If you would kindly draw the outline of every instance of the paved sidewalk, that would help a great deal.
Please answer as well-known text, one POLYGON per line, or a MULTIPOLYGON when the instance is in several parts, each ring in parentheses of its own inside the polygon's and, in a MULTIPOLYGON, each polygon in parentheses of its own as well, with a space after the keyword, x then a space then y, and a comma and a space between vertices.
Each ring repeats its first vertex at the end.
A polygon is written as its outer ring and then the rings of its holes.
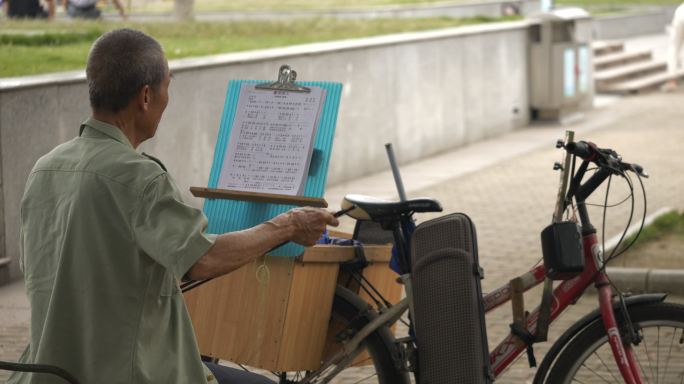
MULTIPOLYGON (((9 361, 16 361, 22 353, 28 343, 29 334, 28 329, 30 318, 29 308, 25 293, 23 281, 20 280, 5 286, 0 286, 0 360, 9 361)), ((4 383, 8 377, 8 373, 4 371, 0 371, 0 383, 4 383)))
MULTIPOLYGON (((482 288, 489 290, 528 269, 540 259, 539 234, 542 228, 549 223, 554 204, 558 174, 552 170, 553 162, 560 159, 562 152, 554 148, 555 139, 562 137, 565 129, 575 129, 578 139, 585 139, 616 150, 628 161, 641 163, 652 176, 645 183, 650 213, 666 206, 684 210, 684 153, 681 147, 684 142, 682 122, 684 115, 684 90, 670 94, 653 94, 621 99, 588 113, 583 121, 569 126, 534 126, 402 167, 405 185, 409 196, 431 196, 443 203, 445 212, 467 212, 477 224, 481 263, 487 273, 482 288)), ((28 310, 21 282, 0 288, 0 359, 15 360, 25 345, 28 331, 28 310)), ((391 198, 396 195, 390 172, 386 172, 329 188, 326 198, 335 206, 345 193, 361 193, 391 198)), ((492 344, 507 332, 511 314, 508 306, 488 317, 488 331, 492 344)), ((595 297, 589 295, 563 316, 560 327, 552 327, 551 338, 555 337, 562 328, 595 307, 595 297)), ((517 364, 500 378, 497 383, 531 383, 535 370, 527 368, 525 359, 520 359, 517 364)), ((606 227, 607 238, 619 233, 625 226, 628 204, 610 210, 606 227)), ((611 188, 611 203, 619 202, 629 193, 622 182, 616 179, 611 188)), ((536 304, 539 293, 534 291, 525 299, 528 307, 536 304)), ((337 382, 350 384, 359 378, 358 373, 353 373, 337 382)), ((539 360, 550 343, 545 343, 535 348, 539 360)), ((592 217, 600 228, 600 209, 591 209, 592 217)), ((603 203, 603 196, 599 191, 592 200, 597 203, 603 203)), ((353 223, 344 219, 343 228, 350 229, 353 223)), ((436 215, 422 215, 418 219, 425 220, 436 215)), ((0 373, 0 383, 6 379, 4 373, 0 373)), ((675 296, 675 302, 684 300, 675 296)))

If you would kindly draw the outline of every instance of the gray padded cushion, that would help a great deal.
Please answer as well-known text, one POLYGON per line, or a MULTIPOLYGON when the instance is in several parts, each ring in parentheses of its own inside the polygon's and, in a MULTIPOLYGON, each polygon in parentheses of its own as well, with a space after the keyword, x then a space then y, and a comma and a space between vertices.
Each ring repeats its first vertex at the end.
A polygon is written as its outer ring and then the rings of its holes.
POLYGON ((474 275, 475 253, 470 223, 466 216, 460 215, 450 215, 421 224, 417 229, 412 239, 415 327, 419 357, 420 377, 423 384, 485 383, 485 363, 483 359, 486 347, 486 335, 483 341, 484 320, 480 312, 481 294, 479 290, 479 277, 474 275))

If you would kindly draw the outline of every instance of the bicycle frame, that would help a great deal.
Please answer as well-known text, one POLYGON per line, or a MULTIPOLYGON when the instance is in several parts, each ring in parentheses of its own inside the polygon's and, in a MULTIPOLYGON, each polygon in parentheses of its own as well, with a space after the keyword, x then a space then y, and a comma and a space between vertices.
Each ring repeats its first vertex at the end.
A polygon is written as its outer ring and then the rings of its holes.
MULTIPOLYGON (((554 289, 551 304, 550 322, 552 323, 569 305, 577 301, 592 282, 597 287, 601 315, 617 365, 624 379, 627 384, 643 384, 631 347, 623 345, 613 311, 612 292, 606 273, 601 270, 603 263, 601 247, 594 232, 583 236, 585 267, 584 271, 573 279, 563 281, 554 289)), ((351 339, 339 353, 326 361, 320 369, 308 375, 302 383, 307 383, 325 371, 332 365, 336 365, 333 376, 349 364, 358 353, 362 340, 381 326, 393 324, 410 306, 411 284, 405 284, 407 297, 394 305, 366 326, 351 339)), ((493 373, 497 377, 526 349, 526 345, 515 335, 509 334, 490 354, 490 361, 493 373)), ((485 309, 487 313, 511 300, 512 296, 511 282, 483 296, 485 309)), ((544 282, 546 276, 544 265, 539 265, 521 276, 524 292, 544 282)), ((540 308, 536 307, 526 319, 526 329, 534 335, 540 308)), ((403 281, 410 283, 410 275, 403 275, 403 281)))
MULTIPOLYGON (((581 186, 580 185, 589 163, 585 160, 575 175, 566 172, 570 169, 570 152, 566 151, 563 166, 557 165, 561 172, 561 179, 554 218, 555 223, 560 221, 568 201, 566 197, 574 196, 577 203, 577 209, 582 223, 583 241, 583 250, 585 261, 585 270, 574 278, 562 282, 554 289, 549 303, 550 309, 549 324, 553 322, 566 308, 580 297, 589 285, 593 282, 598 292, 599 304, 601 316, 615 361, 626 384, 639 384, 643 383, 631 345, 623 345, 613 310, 612 299, 612 291, 608 278, 603 269, 604 263, 601 246, 598 242, 595 230, 591 224, 584 200, 610 175, 610 171, 600 170, 581 186), (572 193, 567 191, 572 178, 572 193)), ((527 346, 521 339, 511 333, 490 353, 490 363, 495 376, 500 375, 527 346)), ((508 284, 484 296, 485 313, 512 299, 512 283, 508 284)), ((523 287, 516 287, 522 293, 546 280, 544 266, 538 266, 520 277, 523 287)), ((525 317, 525 329, 534 336, 537 331, 537 324, 540 314, 540 305, 531 314, 525 317)), ((565 144, 572 141, 575 133, 567 130, 565 144)), ((559 142, 558 148, 565 146, 559 142)))
MULTIPOLYGON (((607 276, 604 271, 604 263, 601 246, 598 242, 596 232, 590 222, 584 201, 611 173, 601 170, 595 174, 581 187, 581 191, 573 191, 577 204, 577 209, 582 223, 584 263, 585 267, 582 273, 572 279, 561 281, 551 293, 549 323, 553 322, 569 305, 575 303, 593 282, 597 290, 601 317, 616 364, 626 384, 642 384, 643 380, 630 343, 623 343, 613 309, 612 290, 607 276)), ((392 324, 408 309, 412 312, 412 289, 407 245, 401 226, 394 224, 393 229, 401 269, 406 273, 400 277, 405 283, 406 298, 383 313, 354 336, 338 354, 324 363, 320 369, 307 376, 302 383, 307 383, 334 364, 339 364, 333 371, 338 372, 350 362, 357 353, 363 339, 379 327, 392 324)), ((498 377, 527 347, 524 341, 511 332, 490 354, 490 363, 494 376, 498 377)), ((516 289, 520 295, 547 280, 544 265, 539 265, 519 277, 516 283, 516 289)), ((483 300, 486 313, 513 299, 513 288, 511 282, 485 295, 483 300)), ((554 221, 560 221, 566 206, 566 197, 569 176, 564 170, 569 170, 570 154, 566 152, 565 167, 559 167, 562 173, 554 221)), ((537 325, 541 310, 541 304, 524 318, 524 327, 534 337, 537 331, 537 325)), ((589 161, 585 161, 573 180, 575 187, 579 186, 589 161)), ((569 131, 565 143, 572 141, 573 133, 569 131)))
MULTIPOLYGON (((554 290, 550 317, 551 323, 571 304, 577 300, 592 282, 597 287, 601 314, 609 339, 615 360, 626 383, 631 384, 643 383, 640 375, 630 346, 625 347, 622 342, 613 311, 612 300, 612 291, 605 273, 599 270, 603 264, 601 249, 594 232, 583 237, 585 264, 585 270, 575 278, 561 282, 554 290)), ((516 358, 527 346, 516 336, 509 334, 490 354, 490 360, 495 376, 499 376, 516 358)), ((512 299, 512 288, 510 282, 484 296, 485 311, 488 312, 512 299)), ((544 266, 540 265, 521 276, 524 285, 522 289, 526 291, 542 283, 545 278, 544 266)), ((534 335, 540 308, 536 307, 527 318, 526 329, 534 335)))

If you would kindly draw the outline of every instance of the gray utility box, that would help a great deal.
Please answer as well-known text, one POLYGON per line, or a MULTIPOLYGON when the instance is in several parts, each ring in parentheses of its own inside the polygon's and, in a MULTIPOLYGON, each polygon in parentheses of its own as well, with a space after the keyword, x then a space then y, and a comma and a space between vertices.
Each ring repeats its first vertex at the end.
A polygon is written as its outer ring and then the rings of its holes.
POLYGON ((592 33, 592 19, 585 10, 578 8, 563 8, 530 16, 530 55, 529 59, 530 103, 533 118, 544 120, 562 120, 592 106, 594 93, 591 43, 592 33))

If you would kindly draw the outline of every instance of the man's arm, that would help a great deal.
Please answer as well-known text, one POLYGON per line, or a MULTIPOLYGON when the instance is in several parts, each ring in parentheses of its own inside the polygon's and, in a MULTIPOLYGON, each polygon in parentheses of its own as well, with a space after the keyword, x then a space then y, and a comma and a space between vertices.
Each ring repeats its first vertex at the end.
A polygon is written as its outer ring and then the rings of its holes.
POLYGON ((188 271, 188 277, 194 280, 201 280, 216 277, 233 271, 261 256, 280 244, 289 241, 293 241, 301 245, 310 246, 317 242, 327 225, 338 226, 338 221, 331 213, 321 209, 307 208, 296 208, 278 216, 266 222, 245 230, 223 234, 218 237, 215 243, 188 271))

